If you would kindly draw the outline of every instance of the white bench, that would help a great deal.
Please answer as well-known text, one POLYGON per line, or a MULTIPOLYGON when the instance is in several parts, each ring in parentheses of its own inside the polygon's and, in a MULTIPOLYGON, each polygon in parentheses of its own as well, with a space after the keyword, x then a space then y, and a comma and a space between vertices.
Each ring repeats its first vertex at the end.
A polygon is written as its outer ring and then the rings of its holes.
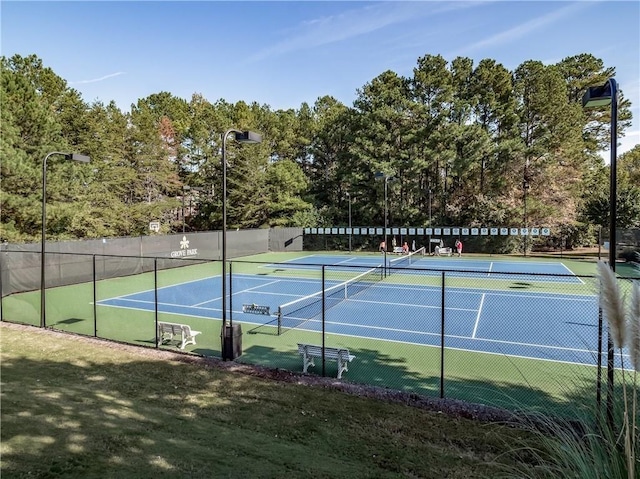
POLYGON ((195 337, 202 332, 194 330, 192 330, 189 325, 169 322, 162 322, 158 321, 157 340, 161 343, 174 340, 174 336, 180 336, 181 344, 180 342, 179 348, 183 350, 185 346, 191 344, 195 345, 196 343, 195 337))
MULTIPOLYGON (((348 363, 352 361, 356 356, 350 354, 348 349, 342 348, 324 347, 324 358, 330 360, 336 360, 338 364, 338 371, 337 378, 340 379, 344 371, 348 371, 348 363)), ((298 351, 303 357, 303 372, 306 373, 309 366, 315 366, 314 361, 315 358, 322 358, 322 346, 298 343, 298 351)))

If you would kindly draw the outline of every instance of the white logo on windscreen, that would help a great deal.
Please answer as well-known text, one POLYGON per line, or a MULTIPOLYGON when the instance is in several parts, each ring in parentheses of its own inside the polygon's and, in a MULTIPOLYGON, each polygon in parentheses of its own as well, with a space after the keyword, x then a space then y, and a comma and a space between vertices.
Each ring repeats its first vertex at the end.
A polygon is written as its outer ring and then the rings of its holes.
POLYGON ((170 256, 173 258, 177 258, 197 255, 197 248, 190 249, 189 246, 190 242, 184 235, 180 243, 180 250, 171 251, 170 256))

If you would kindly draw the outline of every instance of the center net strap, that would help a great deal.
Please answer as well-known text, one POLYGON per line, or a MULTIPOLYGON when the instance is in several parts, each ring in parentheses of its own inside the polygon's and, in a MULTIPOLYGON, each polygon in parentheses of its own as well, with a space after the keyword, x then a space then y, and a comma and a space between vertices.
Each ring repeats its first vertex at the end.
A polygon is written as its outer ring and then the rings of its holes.
MULTIPOLYGON (((278 319, 278 334, 282 333, 284 327, 286 330, 295 328, 312 319, 322 314, 323 291, 315 293, 279 306, 277 315, 278 319)), ((349 280, 324 290, 325 306, 326 310, 364 290, 383 279, 384 273, 382 265, 379 265, 349 280)))
POLYGON ((425 249, 426 248, 422 247, 417 250, 407 255, 404 255, 396 259, 390 260, 388 270, 388 274, 395 273, 397 269, 403 268, 411 265, 423 258, 425 254, 425 249))

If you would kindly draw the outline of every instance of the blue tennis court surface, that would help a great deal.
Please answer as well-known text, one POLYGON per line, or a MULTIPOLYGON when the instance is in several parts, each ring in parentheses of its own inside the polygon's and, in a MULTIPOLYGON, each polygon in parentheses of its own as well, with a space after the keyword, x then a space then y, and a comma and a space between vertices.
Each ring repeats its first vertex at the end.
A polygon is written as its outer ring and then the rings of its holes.
MULTIPOLYGON (((583 282, 571 272, 563 263, 553 262, 501 261, 495 261, 428 256, 413 256, 411 264, 403 263, 403 256, 387 254, 387 265, 400 273, 399 269, 405 269, 404 274, 434 275, 441 275, 442 270, 447 271, 447 276, 458 277, 470 277, 518 281, 541 282, 555 282, 579 284, 583 282)), ((331 265, 332 271, 344 266, 344 272, 355 266, 373 267, 384 264, 384 256, 379 256, 309 255, 285 262, 287 268, 298 269, 317 269, 324 265, 331 265)), ((267 267, 284 267, 282 263, 276 265, 270 265, 267 267)))
MULTIPOLYGON (((597 346, 598 306, 596 293, 583 295, 449 288, 445 290, 443 311, 441 288, 417 285, 399 285, 380 281, 340 302, 326 311, 326 332, 336 334, 434 346, 440 346, 442 315, 444 310, 446 347, 488 353, 594 365, 594 351, 597 346)), ((278 306, 319 292, 323 286, 318 279, 295 279, 283 277, 233 274, 232 319, 247 324, 244 330, 271 322, 275 325, 278 306), (271 316, 242 313, 242 304, 254 304, 269 307, 271 316)), ((219 319, 221 315, 221 280, 219 276, 157 289, 158 309, 163 313, 219 319)), ((152 290, 100 301, 98 305, 155 311, 155 292, 152 290)), ((298 328, 321 332, 321 315, 300 318, 298 328)), ((264 326, 266 334, 276 334, 264 326)), ((338 283, 326 282, 327 288, 338 283)), ((294 311, 289 319, 296 320, 294 311)), ((309 261, 309 256, 300 261, 309 261)))

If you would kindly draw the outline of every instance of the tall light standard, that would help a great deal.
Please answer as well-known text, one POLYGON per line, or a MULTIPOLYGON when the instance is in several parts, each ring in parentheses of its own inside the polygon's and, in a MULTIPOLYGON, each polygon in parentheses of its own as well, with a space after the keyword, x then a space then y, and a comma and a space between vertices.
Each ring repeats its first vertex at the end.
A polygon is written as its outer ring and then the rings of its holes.
POLYGON ((226 187, 227 179, 226 144, 227 138, 232 132, 236 141, 240 143, 259 143, 263 140, 260 134, 250 131, 242 131, 234 129, 229 129, 223 134, 222 141, 222 170, 223 174, 222 181, 222 279, 222 325, 223 349, 222 353, 223 359, 235 359, 233 356, 233 329, 232 318, 229 322, 230 333, 229 350, 225 352, 224 341, 225 329, 227 325, 226 305, 227 301, 226 272, 226 219, 227 214, 226 205, 226 187))
MULTIPOLYGON (((527 207, 527 195, 530 185, 528 181, 528 177, 526 171, 527 171, 525 166, 525 173, 522 184, 523 188, 523 204, 524 202, 523 214, 524 228, 526 229, 528 228, 527 207)), ((527 246, 528 230, 526 235, 523 235, 524 251, 523 255, 526 257, 527 255, 527 246)))
MULTIPOLYGON (((429 194, 428 199, 428 215, 429 227, 432 232, 432 191, 431 187, 429 187, 428 194, 429 194)), ((429 238, 429 254, 431 254, 431 241, 432 237, 430 233, 429 238)))
POLYGON ((348 200, 348 216, 349 238, 349 251, 351 254, 352 250, 352 225, 351 204, 351 196, 349 192, 345 192, 348 200))
POLYGON ((59 152, 55 151, 49 153, 44 157, 42 173, 42 199, 41 242, 41 298, 40 325, 42 328, 46 327, 46 310, 45 287, 45 253, 46 231, 46 170, 47 160, 54 155, 60 155, 69 160, 87 163, 91 160, 89 156, 72 153, 59 152))
MULTIPOLYGON (((605 86, 589 87, 583 96, 582 101, 583 107, 589 108, 611 105, 610 148, 610 203, 609 266, 615 273, 616 251, 616 223, 617 201, 617 174, 616 170, 617 150, 617 120, 618 98, 618 86, 615 78, 609 78, 605 86)), ((607 345, 607 418, 610 429, 614 426, 613 413, 614 373, 614 348, 610 330, 608 330, 607 345)))
POLYGON ((183 185, 182 204, 182 232, 185 233, 185 196, 188 191, 192 188, 188 185, 183 185))
POLYGON ((388 203, 388 183, 393 180, 393 176, 391 176, 382 172, 377 172, 374 176, 375 180, 380 181, 384 181, 384 235, 384 241, 386 250, 388 250, 387 235, 387 229, 388 203))

